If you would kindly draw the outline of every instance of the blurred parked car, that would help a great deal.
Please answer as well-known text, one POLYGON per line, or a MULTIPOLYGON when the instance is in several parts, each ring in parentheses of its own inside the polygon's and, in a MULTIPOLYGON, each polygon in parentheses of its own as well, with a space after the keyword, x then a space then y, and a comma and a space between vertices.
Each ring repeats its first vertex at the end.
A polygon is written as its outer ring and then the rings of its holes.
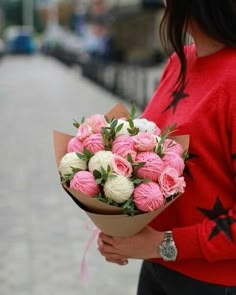
POLYGON ((25 26, 12 26, 7 28, 6 28, 4 32, 4 38, 6 46, 6 52, 12 54, 31 54, 35 53, 37 47, 34 38, 33 34, 33 30, 31 27, 25 26))
POLYGON ((80 63, 80 54, 82 46, 81 40, 78 36, 67 30, 55 24, 48 26, 42 38, 42 42, 41 51, 45 54, 54 57, 62 62, 67 65, 70 66, 80 63))

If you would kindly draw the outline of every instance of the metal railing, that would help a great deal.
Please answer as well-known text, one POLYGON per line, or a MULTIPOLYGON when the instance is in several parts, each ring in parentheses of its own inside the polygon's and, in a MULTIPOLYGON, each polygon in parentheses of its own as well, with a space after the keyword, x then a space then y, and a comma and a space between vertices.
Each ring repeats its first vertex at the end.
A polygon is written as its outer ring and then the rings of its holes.
POLYGON ((152 67, 146 67, 135 65, 131 65, 118 63, 92 62, 86 64, 82 66, 82 75, 91 80, 112 93, 129 102, 134 102, 140 109, 144 108, 151 97, 157 86, 159 82, 163 66, 163 65, 152 67))

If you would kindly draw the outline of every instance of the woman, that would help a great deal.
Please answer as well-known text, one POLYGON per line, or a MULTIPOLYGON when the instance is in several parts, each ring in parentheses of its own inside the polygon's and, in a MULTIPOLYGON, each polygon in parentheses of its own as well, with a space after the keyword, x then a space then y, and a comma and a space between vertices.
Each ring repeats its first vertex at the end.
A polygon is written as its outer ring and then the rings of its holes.
POLYGON ((164 295, 227 294, 236 295, 236 289, 236 48, 236 0, 217 1, 213 0, 167 0, 165 12, 161 27, 162 37, 166 49, 176 51, 168 62, 157 90, 144 112, 143 116, 155 122, 162 128, 173 123, 177 123, 176 134, 190 134, 189 158, 186 163, 185 179, 187 184, 185 193, 160 215, 147 227, 139 233, 132 237, 123 239, 111 237, 101 233, 98 239, 99 250, 106 260, 120 265, 128 263, 128 258, 144 259, 140 275, 138 290, 138 295, 164 295), (184 46, 184 42, 189 34, 195 42, 191 45, 184 46))

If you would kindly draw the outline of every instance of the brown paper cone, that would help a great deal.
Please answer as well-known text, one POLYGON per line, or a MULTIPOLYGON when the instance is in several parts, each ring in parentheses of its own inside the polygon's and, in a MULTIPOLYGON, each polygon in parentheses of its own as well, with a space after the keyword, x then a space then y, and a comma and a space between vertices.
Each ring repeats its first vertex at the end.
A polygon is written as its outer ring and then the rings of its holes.
POLYGON ((176 200, 177 198, 166 204, 158 209, 152 212, 144 213, 133 216, 128 216, 123 214, 115 215, 106 215, 96 214, 89 212, 85 212, 97 227, 104 233, 111 236, 116 237, 128 237, 134 235, 140 231, 150 222, 176 200))
MULTIPOLYGON (((100 230, 105 233, 112 236, 121 236, 126 237, 134 234, 138 232, 163 211, 173 202, 178 198, 176 198, 155 211, 146 213, 140 213, 132 217, 123 214, 123 209, 113 206, 104 203, 91 197, 89 197, 75 190, 69 188, 64 185, 62 186, 65 190, 72 198, 86 213, 89 217, 100 230)), ((69 141, 73 136, 56 131, 53 132, 54 139, 54 147, 57 166, 59 168, 60 161, 67 151, 67 145, 69 141)), ((129 113, 122 104, 118 104, 106 115, 110 118, 114 118, 127 117, 129 113)), ((182 136, 177 136, 173 137, 174 140, 181 144, 185 151, 189 145, 189 135, 184 135, 182 136)))

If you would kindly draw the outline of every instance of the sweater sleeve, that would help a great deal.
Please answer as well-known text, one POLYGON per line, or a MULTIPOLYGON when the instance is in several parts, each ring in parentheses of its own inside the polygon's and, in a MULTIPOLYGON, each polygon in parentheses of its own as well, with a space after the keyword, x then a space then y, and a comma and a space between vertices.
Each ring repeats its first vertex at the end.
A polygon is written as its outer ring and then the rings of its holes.
MULTIPOLYGON (((203 259, 212 262, 223 260, 236 260, 236 195, 232 196, 235 201, 231 207, 231 208, 224 209, 218 201, 218 211, 222 213, 216 218, 206 218, 200 223, 195 225, 178 228, 173 228, 173 235, 178 251, 178 256, 177 260, 198 259, 203 259)), ((232 174, 232 181, 236 184, 236 97, 230 97, 225 93, 224 97, 220 100, 218 111, 219 119, 224 126, 222 129, 226 133, 225 137, 228 141, 227 145, 230 153, 229 158, 231 162, 232 174)))

